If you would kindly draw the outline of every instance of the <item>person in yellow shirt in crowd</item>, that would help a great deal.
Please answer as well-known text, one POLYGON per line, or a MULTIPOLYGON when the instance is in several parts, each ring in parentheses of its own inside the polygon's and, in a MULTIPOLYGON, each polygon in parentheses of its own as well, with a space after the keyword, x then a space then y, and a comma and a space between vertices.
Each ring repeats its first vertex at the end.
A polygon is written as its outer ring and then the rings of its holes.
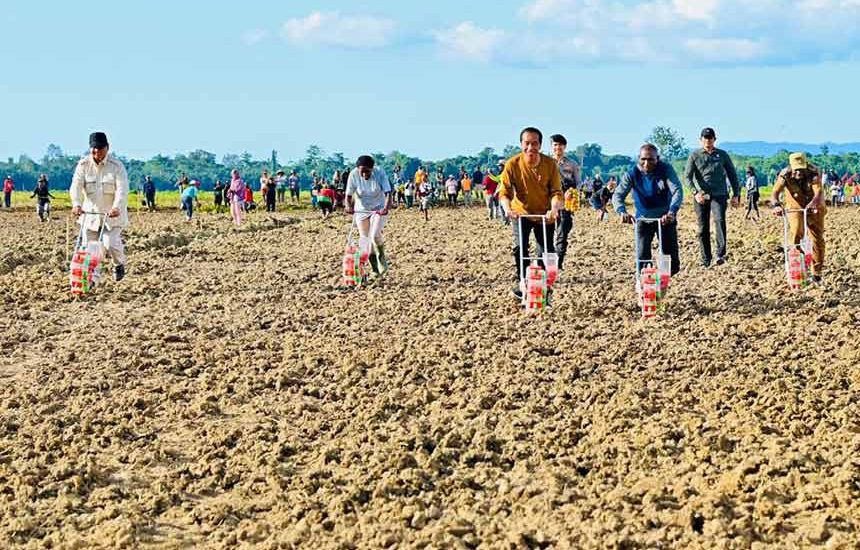
POLYGON ((807 223, 813 251, 812 279, 817 283, 821 281, 825 255, 824 218, 826 211, 822 190, 820 169, 808 161, 805 153, 797 152, 789 155, 789 166, 783 169, 778 175, 772 191, 771 205, 775 216, 787 215, 789 224, 789 237, 794 245, 799 244, 804 232, 802 212, 786 212, 780 201, 781 196, 785 190, 785 208, 790 209, 807 209, 807 223))
MULTIPOLYGON (((537 128, 527 127, 520 132, 520 140, 522 152, 506 161, 501 177, 499 196, 501 206, 507 217, 513 221, 513 245, 512 249, 518 282, 521 278, 526 266, 520 263, 520 250, 529 251, 529 233, 534 232, 537 245, 536 255, 541 256, 544 251, 554 252, 553 234, 556 220, 563 205, 563 199, 559 169, 556 161, 540 152, 542 144, 542 133, 537 128), (531 218, 521 219, 522 233, 517 219, 522 215, 545 215, 547 219, 547 234, 545 243, 541 220, 531 218)), ((522 300, 522 293, 518 285, 512 292, 518 300, 522 300)))
POLYGON ((466 173, 462 178, 460 183, 464 198, 464 203, 466 207, 471 206, 472 198, 472 181, 470 177, 466 173))
POLYGON ((417 188, 426 181, 427 175, 426 171, 425 171, 423 166, 420 166, 416 172, 414 176, 414 180, 417 188))

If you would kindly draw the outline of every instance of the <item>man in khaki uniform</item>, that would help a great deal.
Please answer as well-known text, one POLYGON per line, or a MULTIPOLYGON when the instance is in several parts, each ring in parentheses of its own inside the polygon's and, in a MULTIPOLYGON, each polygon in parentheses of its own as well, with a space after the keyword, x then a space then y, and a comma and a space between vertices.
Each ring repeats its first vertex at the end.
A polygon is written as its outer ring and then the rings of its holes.
MULTIPOLYGON (((72 213, 79 217, 85 212, 96 212, 100 214, 107 214, 104 231, 103 244, 108 251, 115 265, 115 278, 118 282, 124 277, 126 260, 121 234, 122 229, 129 224, 127 208, 129 189, 128 179, 126 170, 120 161, 109 155, 109 145, 106 135, 102 132, 94 132, 89 137, 90 154, 82 158, 77 164, 69 191, 72 204, 72 213)), ((102 215, 85 215, 77 222, 86 228, 88 240, 96 240, 98 236, 102 215)))
MULTIPOLYGON (((775 216, 781 216, 786 214, 780 201, 781 195, 785 191, 785 207, 789 209, 800 209, 807 208, 807 224, 813 248, 813 262, 812 269, 814 282, 820 282, 823 269, 825 250, 824 227, 824 218, 826 211, 822 193, 821 174, 819 168, 808 162, 805 153, 797 152, 789 155, 789 167, 783 169, 778 175, 772 191, 771 205, 775 216)), ((789 237, 794 244, 799 244, 803 236, 803 216, 801 212, 787 213, 789 224, 789 237)))

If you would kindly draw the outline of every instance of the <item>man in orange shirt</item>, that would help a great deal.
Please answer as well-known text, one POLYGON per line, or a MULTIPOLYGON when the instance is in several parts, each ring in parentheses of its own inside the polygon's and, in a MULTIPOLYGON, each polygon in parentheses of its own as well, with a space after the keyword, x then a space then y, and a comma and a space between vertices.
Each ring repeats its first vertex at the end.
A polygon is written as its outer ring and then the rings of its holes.
MULTIPOLYGON (((517 278, 519 282, 526 267, 521 264, 519 258, 521 250, 528 251, 529 245, 529 235, 533 230, 537 244, 536 256, 541 256, 545 249, 549 252, 554 252, 553 237, 554 223, 563 205, 563 199, 559 169, 555 160, 540 153, 542 142, 542 133, 537 128, 529 127, 521 131, 520 138, 522 152, 507 161, 502 172, 499 195, 501 206, 507 217, 515 222, 522 215, 547 215, 547 234, 545 243, 541 220, 526 217, 521 220, 522 234, 519 230, 520 223, 512 223, 513 233, 513 245, 512 250, 516 267, 517 278)), ((517 299, 522 299, 521 291, 518 285, 513 292, 517 299)))
POLYGON ((471 206, 472 200, 472 181, 468 174, 463 176, 460 183, 464 198, 464 206, 471 206))

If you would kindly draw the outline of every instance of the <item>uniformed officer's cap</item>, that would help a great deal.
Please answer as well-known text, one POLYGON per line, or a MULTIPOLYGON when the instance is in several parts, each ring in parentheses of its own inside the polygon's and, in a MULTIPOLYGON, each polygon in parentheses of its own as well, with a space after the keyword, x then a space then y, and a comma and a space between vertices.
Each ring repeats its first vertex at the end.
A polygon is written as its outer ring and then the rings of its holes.
POLYGON ((106 134, 103 132, 92 132, 89 137, 89 144, 90 148, 100 149, 108 146, 108 142, 106 134))
POLYGON ((802 152, 797 152, 789 155, 789 165, 792 170, 804 170, 808 168, 808 162, 806 154, 802 152))

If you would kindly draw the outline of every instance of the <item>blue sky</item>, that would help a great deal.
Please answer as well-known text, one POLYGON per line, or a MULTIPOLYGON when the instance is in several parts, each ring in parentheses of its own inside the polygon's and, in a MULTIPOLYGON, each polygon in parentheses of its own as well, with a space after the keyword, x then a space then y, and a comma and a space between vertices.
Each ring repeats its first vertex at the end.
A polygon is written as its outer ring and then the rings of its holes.
POLYGON ((515 143, 520 127, 534 124, 548 133, 562 132, 571 143, 599 142, 606 152, 631 154, 655 124, 675 127, 692 144, 702 126, 713 125, 722 141, 860 141, 860 0, 528 0, 400 2, 386 0, 309 2, 250 0, 216 3, 153 0, 145 3, 82 4, 55 1, 5 3, 0 9, 4 37, 0 51, 0 159, 23 153, 39 159, 50 142, 69 152, 83 151, 90 130, 107 130, 115 152, 139 158, 202 149, 218 154, 248 152, 262 158, 275 148, 283 160, 301 157, 310 143, 354 157, 361 153, 398 150, 430 160, 515 143))

